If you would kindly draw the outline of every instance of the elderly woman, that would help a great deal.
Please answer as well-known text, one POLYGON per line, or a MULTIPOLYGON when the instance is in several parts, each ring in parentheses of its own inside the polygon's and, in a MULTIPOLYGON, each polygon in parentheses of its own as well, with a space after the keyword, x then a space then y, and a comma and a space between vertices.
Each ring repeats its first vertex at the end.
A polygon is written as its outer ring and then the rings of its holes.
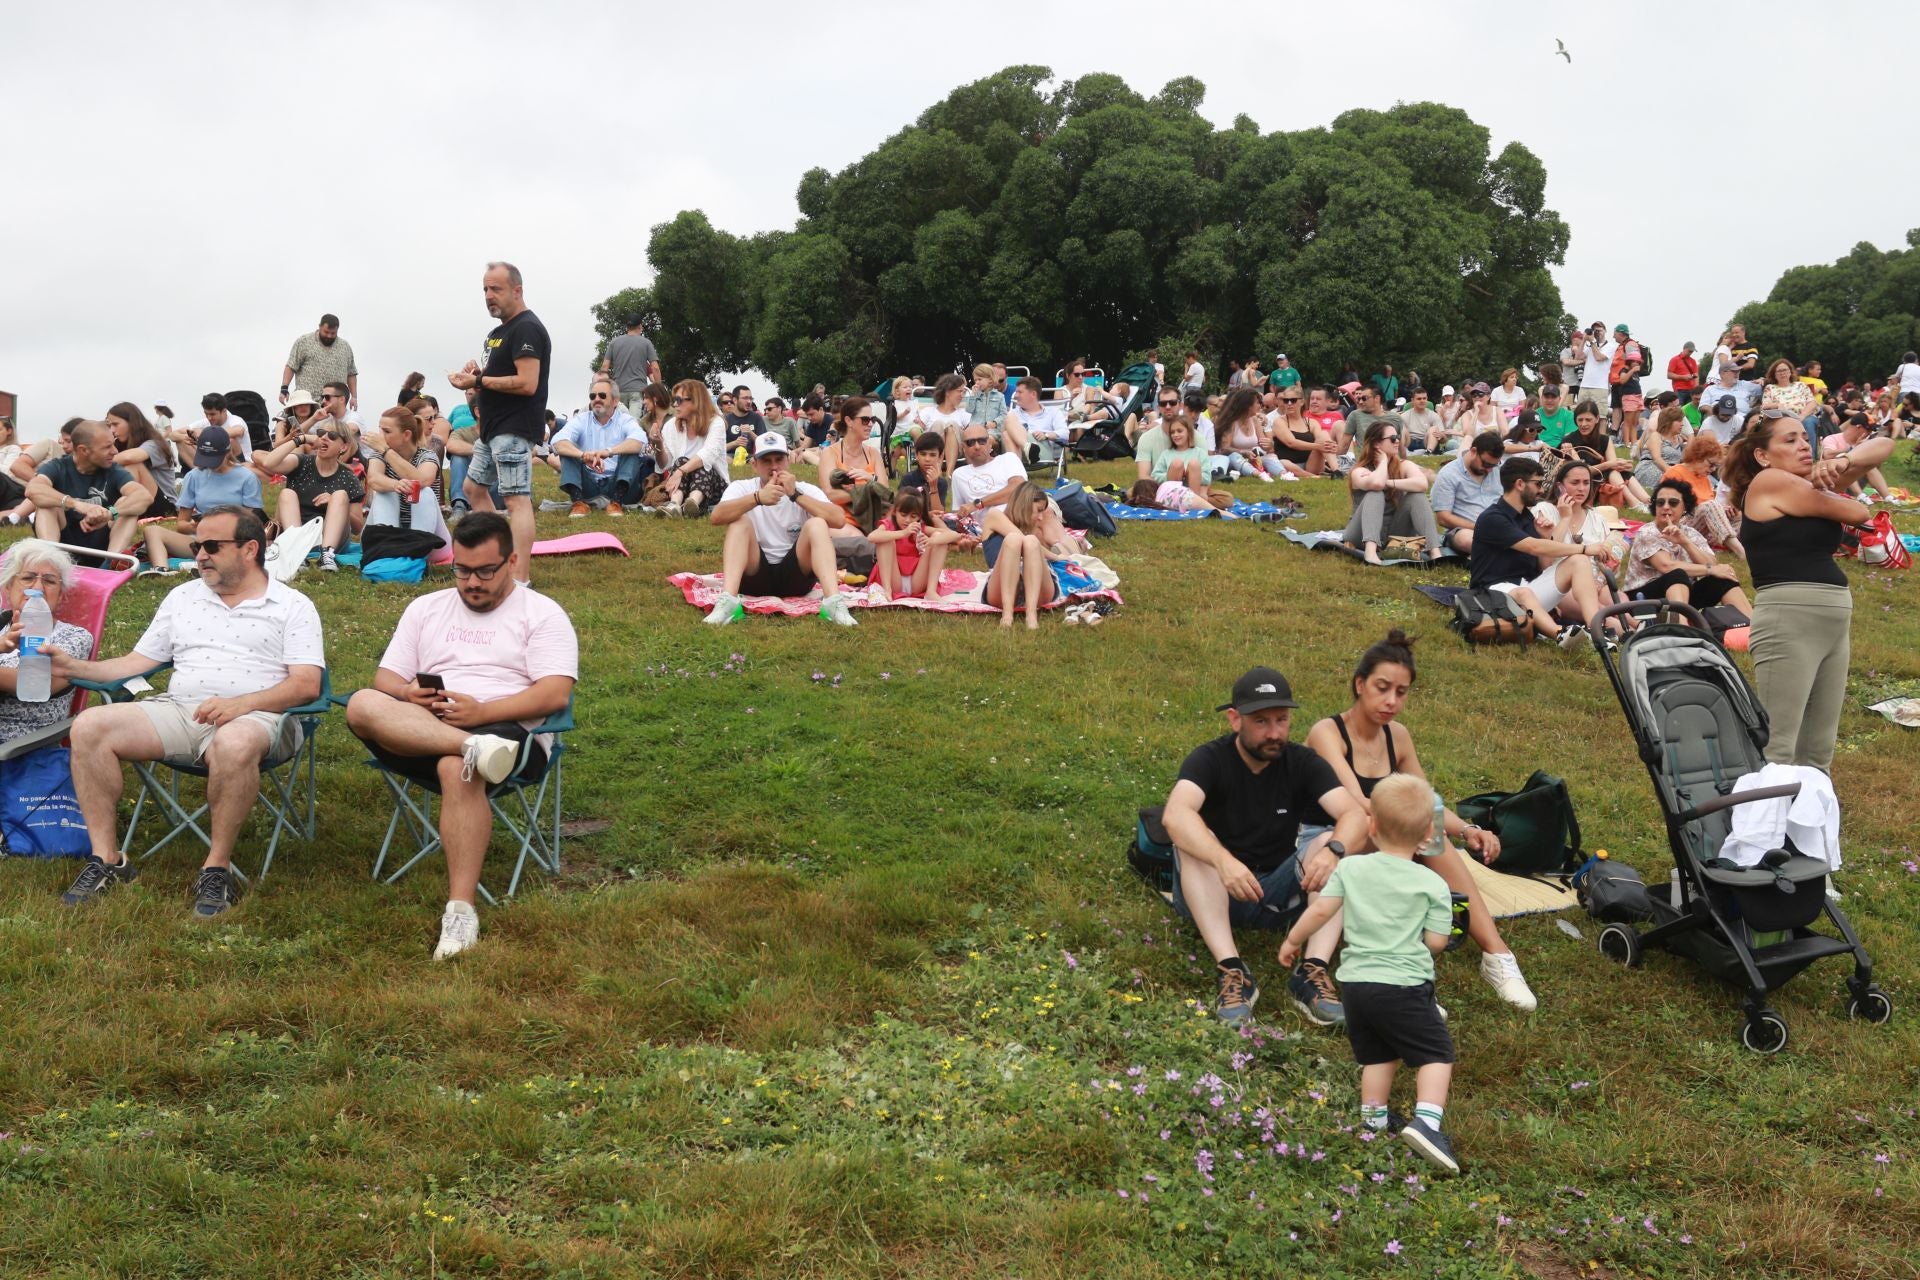
POLYGON ((1750 619, 1753 610, 1740 588, 1738 576, 1730 566, 1719 564, 1704 538, 1684 522, 1698 502, 1690 486, 1677 479, 1660 479, 1652 500, 1653 522, 1641 527, 1635 537, 1621 589, 1635 600, 1668 600, 1702 609, 1725 602, 1750 619))
POLYGON ((1342 539, 1348 545, 1360 548, 1367 563, 1382 564, 1379 550, 1384 537, 1420 536, 1425 544, 1420 558, 1436 559, 1444 552, 1427 495, 1431 473, 1404 458, 1401 423, 1396 418, 1377 419, 1366 428, 1359 456, 1348 478, 1352 513, 1342 539))
MULTIPOLYGON (((70 685, 57 676, 52 679, 52 696, 43 702, 21 702, 16 696, 20 656, 21 618, 28 590, 40 590, 50 608, 57 614, 75 568, 67 554, 54 544, 32 537, 14 543, 0 563, 0 591, 10 612, 4 631, 0 633, 0 744, 55 724, 68 714, 69 704, 63 696, 70 685)), ((94 641, 85 628, 57 620, 47 643, 84 662, 92 656, 94 641)))
POLYGON ((1685 523, 1706 538, 1710 546, 1727 549, 1743 560, 1746 556, 1745 549, 1737 535, 1739 517, 1717 498, 1714 479, 1726 455, 1725 447, 1713 435, 1699 434, 1689 443, 1680 463, 1667 469, 1662 479, 1676 479, 1688 485, 1696 497, 1696 504, 1685 518, 1685 523))
POLYGON ((1810 386, 1798 380, 1798 371, 1792 361, 1783 357, 1769 363, 1764 379, 1760 408, 1784 408, 1797 418, 1804 419, 1814 413, 1818 406, 1818 399, 1810 386))

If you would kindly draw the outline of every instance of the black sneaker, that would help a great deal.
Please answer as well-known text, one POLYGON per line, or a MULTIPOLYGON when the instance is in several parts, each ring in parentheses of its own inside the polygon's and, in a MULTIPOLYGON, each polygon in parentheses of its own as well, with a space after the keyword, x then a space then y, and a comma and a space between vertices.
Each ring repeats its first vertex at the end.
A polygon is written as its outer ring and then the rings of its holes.
POLYGON ((1259 988, 1243 961, 1235 960, 1220 964, 1218 968, 1219 984, 1215 1013, 1230 1026, 1238 1027, 1251 1017, 1259 996, 1259 988))
POLYGON ((1416 1116, 1401 1129, 1398 1136, 1414 1150, 1430 1162, 1447 1172, 1455 1174, 1460 1173, 1460 1166, 1452 1151, 1450 1142, 1443 1132, 1426 1121, 1416 1116))
POLYGON ((135 881, 137 873, 123 854, 121 864, 108 865, 89 855, 85 866, 61 899, 64 905, 77 906, 93 901, 112 888, 135 881))
POLYGON ((1328 1027, 1342 1025, 1344 1021, 1344 1011, 1325 961, 1309 959, 1302 961, 1288 980, 1289 993, 1305 1017, 1316 1026, 1328 1027))
POLYGON ((194 900, 193 915, 200 919, 211 919, 223 913, 238 901, 239 890, 234 876, 230 868, 209 866, 202 868, 196 880, 192 895, 194 900))

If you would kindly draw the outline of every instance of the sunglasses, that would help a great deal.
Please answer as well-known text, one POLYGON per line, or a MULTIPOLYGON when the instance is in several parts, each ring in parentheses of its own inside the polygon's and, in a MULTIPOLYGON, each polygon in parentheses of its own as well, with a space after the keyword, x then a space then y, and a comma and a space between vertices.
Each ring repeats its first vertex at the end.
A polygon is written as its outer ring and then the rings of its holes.
POLYGON ((693 401, 691 397, 677 395, 673 397, 673 403, 677 404, 686 403, 692 403, 693 401))
POLYGON ((189 542, 190 553, 196 557, 204 551, 207 555, 212 556, 217 554, 226 547, 237 544, 238 539, 221 539, 193 540, 189 542))
POLYGON ((1684 506, 1683 500, 1678 498, 1659 498, 1654 501, 1653 506, 1656 509, 1670 507, 1679 508, 1684 506))
POLYGON ((979 437, 977 438, 963 438, 962 444, 968 446, 989 444, 989 437, 979 437))
POLYGON ((1172 408, 1179 408, 1181 401, 1174 399, 1162 400, 1158 402, 1158 407, 1163 409, 1172 408))
POLYGON ((1380 437, 1380 443, 1387 444, 1396 444, 1400 442, 1400 437, 1397 435, 1388 435, 1380 437))
POLYGON ((322 402, 341 399, 342 397, 333 393, 324 393, 319 397, 322 402))
POLYGON ((610 401, 615 397, 605 393, 594 393, 589 397, 591 401, 610 401))
POLYGON ((1285 404, 1298 404, 1303 402, 1303 398, 1298 396, 1284 396, 1279 398, 1279 402, 1285 404))

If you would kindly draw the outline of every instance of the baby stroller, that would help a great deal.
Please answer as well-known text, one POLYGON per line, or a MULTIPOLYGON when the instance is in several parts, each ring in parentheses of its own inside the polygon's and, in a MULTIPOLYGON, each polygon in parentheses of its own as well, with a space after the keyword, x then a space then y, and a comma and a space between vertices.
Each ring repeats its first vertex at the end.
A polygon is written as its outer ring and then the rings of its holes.
POLYGON ((1642 933, 1629 924, 1608 923, 1598 937, 1601 953, 1631 968, 1639 965, 1645 946, 1659 946, 1692 959, 1710 974, 1748 990, 1741 1041, 1749 1050, 1771 1054, 1785 1047, 1789 1032, 1781 1014, 1766 1005, 1766 995, 1824 957, 1851 954, 1855 970, 1846 983, 1848 1016, 1884 1024, 1894 1013, 1891 999, 1873 982, 1871 961, 1846 917, 1826 893, 1827 862, 1801 854, 1791 843, 1767 853, 1759 866, 1741 868, 1718 858, 1732 825, 1731 812, 1739 804, 1798 795, 1799 784, 1731 792, 1740 777, 1763 767, 1769 721, 1754 692, 1698 611, 1681 603, 1643 601, 1610 605, 1592 621, 1597 636, 1608 617, 1639 617, 1643 624, 1624 638, 1617 651, 1601 645, 1601 659, 1654 785, 1677 870, 1678 904, 1659 892, 1650 895, 1653 927, 1642 933), (1668 611, 1677 611, 1696 625, 1684 626, 1668 611), (1815 930, 1823 915, 1834 933, 1815 930))
POLYGON ((1110 418, 1091 426, 1069 447, 1076 460, 1113 460, 1132 456, 1132 449, 1125 434, 1125 423, 1130 416, 1144 415, 1151 406, 1158 389, 1151 363, 1143 363, 1126 367, 1110 385, 1126 384, 1129 393, 1110 418))

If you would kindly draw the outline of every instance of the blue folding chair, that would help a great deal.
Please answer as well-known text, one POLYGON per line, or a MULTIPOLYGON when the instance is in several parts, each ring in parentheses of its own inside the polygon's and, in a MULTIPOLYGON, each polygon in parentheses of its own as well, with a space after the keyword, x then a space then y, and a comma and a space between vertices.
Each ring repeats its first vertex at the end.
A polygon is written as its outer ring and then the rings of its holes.
MULTIPOLYGON (((559 874, 565 734, 575 729, 571 694, 566 706, 535 728, 524 742, 514 768, 504 780, 487 788, 488 802, 497 825, 508 831, 516 846, 514 866, 504 896, 515 895, 529 860, 549 875, 559 874), (536 735, 547 735, 550 740, 545 771, 534 775, 532 745, 536 735)), ((433 799, 440 787, 392 772, 375 756, 365 761, 385 782, 394 800, 394 810, 373 867, 372 878, 394 884, 423 860, 443 849, 433 810, 433 799), (397 868, 383 875, 390 854, 403 828, 416 850, 397 868)), ((496 896, 482 882, 478 890, 490 905, 498 905, 496 896)))
MULTIPOLYGON (((262 762, 258 802, 272 817, 272 830, 256 878, 265 880, 282 838, 289 833, 310 841, 316 832, 317 763, 316 740, 320 721, 333 705, 329 674, 323 667, 321 691, 315 700, 284 712, 299 721, 302 741, 291 755, 262 762)), ((212 838, 201 824, 209 809, 204 801, 190 811, 180 795, 180 778, 186 776, 206 779, 206 766, 160 760, 131 762, 141 787, 123 835, 121 847, 129 851, 149 800, 172 826, 137 857, 147 859, 190 830, 208 848, 212 838), (164 782, 158 775, 159 769, 167 772, 164 782)), ((114 683, 74 680, 74 686, 98 692, 107 703, 130 703, 147 688, 147 679, 172 665, 164 664, 114 683)), ((234 871, 245 882, 247 875, 235 866, 234 871)))

